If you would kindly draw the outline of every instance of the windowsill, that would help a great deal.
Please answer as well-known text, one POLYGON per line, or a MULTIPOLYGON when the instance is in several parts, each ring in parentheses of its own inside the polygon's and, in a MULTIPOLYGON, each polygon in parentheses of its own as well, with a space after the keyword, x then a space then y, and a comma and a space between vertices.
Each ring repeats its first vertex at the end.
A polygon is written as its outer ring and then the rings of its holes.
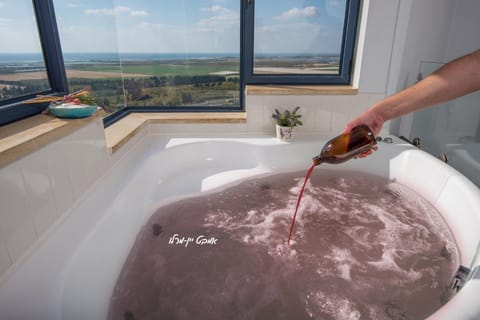
POLYGON ((117 121, 104 130, 105 132, 107 148, 112 155, 115 152, 129 140, 137 134, 144 127, 149 124, 166 123, 246 123, 246 112, 206 112, 202 113, 192 112, 178 113, 170 112, 168 113, 132 113, 117 121))
POLYGON ((99 117, 103 117, 105 113, 100 110, 93 115, 87 118, 75 119, 62 119, 47 115, 37 115, 0 127, 0 168, 44 146, 51 142, 56 140, 72 132, 99 117))
MULTIPOLYGON (((20 158, 41 148, 49 143, 59 139, 81 127, 97 118, 106 116, 103 111, 98 111, 94 115, 87 118, 77 119, 62 119, 47 115, 38 115, 31 117, 0 127, 0 168, 20 158)), ((211 112, 199 113, 193 112, 191 113, 132 113, 117 121, 105 130, 106 143, 108 149, 111 154, 116 151, 145 126, 150 123, 246 123, 246 112, 211 112)))
POLYGON ((358 89, 351 86, 343 85, 274 85, 246 85, 246 94, 249 95, 354 95, 358 93, 358 89))

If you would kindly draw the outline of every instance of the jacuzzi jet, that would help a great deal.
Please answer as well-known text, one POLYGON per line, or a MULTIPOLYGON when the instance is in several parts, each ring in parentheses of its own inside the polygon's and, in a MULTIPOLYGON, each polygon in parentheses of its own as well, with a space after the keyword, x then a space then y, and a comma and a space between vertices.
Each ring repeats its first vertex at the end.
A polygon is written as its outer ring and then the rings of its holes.
POLYGON ((270 189, 271 189, 272 186, 270 184, 266 183, 265 184, 261 184, 259 188, 260 188, 261 191, 266 191, 270 189))
POLYGON ((458 293, 468 280, 470 275, 471 271, 470 269, 464 266, 460 265, 452 279, 448 288, 442 295, 441 298, 441 303, 444 304, 448 302, 456 293, 458 293))
POLYGON ((453 294, 457 293, 465 284, 468 279, 469 276, 471 271, 470 269, 464 266, 459 266, 459 267, 451 282, 450 288, 453 294))
POLYGON ((125 311, 124 318, 124 320, 135 320, 135 318, 132 312, 128 311, 125 311))
POLYGON ((162 232, 162 226, 160 224, 156 223, 152 225, 152 232, 154 236, 159 236, 162 232))

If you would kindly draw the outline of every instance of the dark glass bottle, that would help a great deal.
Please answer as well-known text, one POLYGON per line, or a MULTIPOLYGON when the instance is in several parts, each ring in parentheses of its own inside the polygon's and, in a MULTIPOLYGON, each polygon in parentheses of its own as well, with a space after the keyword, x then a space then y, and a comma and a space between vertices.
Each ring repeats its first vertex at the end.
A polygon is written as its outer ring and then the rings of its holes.
POLYGON ((313 158, 314 165, 318 165, 322 163, 327 163, 336 164, 344 162, 356 156, 373 148, 376 144, 376 140, 372 131, 365 125, 360 125, 355 127, 348 133, 341 134, 327 142, 321 151, 319 155, 313 158))

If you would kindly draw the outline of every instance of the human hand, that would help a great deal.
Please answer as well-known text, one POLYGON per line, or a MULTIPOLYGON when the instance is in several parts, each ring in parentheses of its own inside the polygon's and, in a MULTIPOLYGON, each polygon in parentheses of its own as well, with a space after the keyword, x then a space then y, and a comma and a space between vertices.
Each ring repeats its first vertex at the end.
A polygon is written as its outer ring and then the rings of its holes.
MULTIPOLYGON (((368 126, 372 132, 376 135, 380 132, 382 127, 383 127, 384 121, 383 117, 372 109, 370 109, 348 122, 343 131, 343 133, 347 133, 351 131, 355 127, 363 124, 368 126)), ((363 158, 371 154, 379 148, 375 145, 373 148, 367 151, 360 154, 357 158, 363 158)))
POLYGON ((375 136, 380 132, 382 128, 384 123, 384 119, 379 113, 372 109, 369 109, 355 118, 348 122, 343 130, 343 133, 347 133, 351 131, 351 129, 359 125, 366 124, 370 129, 375 136))

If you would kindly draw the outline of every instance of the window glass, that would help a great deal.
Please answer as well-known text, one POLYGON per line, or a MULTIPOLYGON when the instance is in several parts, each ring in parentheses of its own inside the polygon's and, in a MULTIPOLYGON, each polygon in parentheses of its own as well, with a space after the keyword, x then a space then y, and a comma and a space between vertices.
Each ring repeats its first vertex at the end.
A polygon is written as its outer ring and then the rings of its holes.
POLYGON ((306 74, 310 75, 333 74, 338 76, 343 35, 346 4, 346 0, 257 0, 255 2, 254 51, 253 74, 258 75, 293 74, 306 74))
POLYGON ((128 106, 202 107, 222 106, 239 107, 240 86, 239 79, 240 58, 239 54, 240 36, 240 1, 236 0, 215 1, 209 0, 145 1, 123 2, 115 7, 119 44, 123 70, 126 100, 128 106))
POLYGON ((86 87, 90 88, 98 104, 104 107, 107 112, 113 112, 125 106, 121 62, 119 57, 115 18, 115 14, 122 10, 116 8, 113 0, 78 1, 64 0, 55 0, 54 3, 57 22, 70 93, 86 87))
MULTIPOLYGON (((51 89, 50 88, 38 32, 35 15, 31 0, 0 0, 0 102, 44 91, 51 89)), ((30 106, 24 106, 26 109, 30 106)))

